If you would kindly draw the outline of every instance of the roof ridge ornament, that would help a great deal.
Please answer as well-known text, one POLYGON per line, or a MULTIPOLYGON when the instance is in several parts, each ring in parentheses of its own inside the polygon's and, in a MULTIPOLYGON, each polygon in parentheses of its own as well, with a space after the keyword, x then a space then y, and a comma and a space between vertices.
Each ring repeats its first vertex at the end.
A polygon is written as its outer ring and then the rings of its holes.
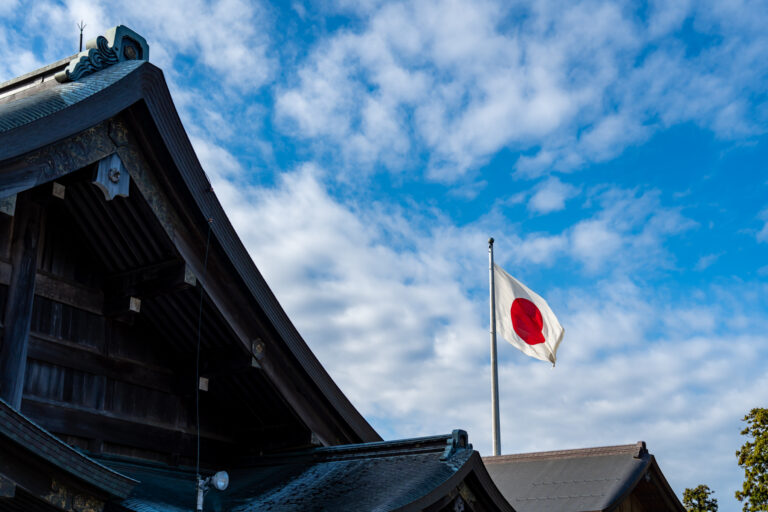
POLYGON ((144 38, 129 28, 123 25, 119 25, 106 31, 105 35, 101 35, 86 44, 86 49, 78 54, 68 65, 64 70, 56 74, 56 81, 61 82, 74 81, 123 61, 130 60, 149 60, 149 46, 144 38))
POLYGON ((446 447, 444 452, 440 458, 441 461, 445 461, 449 459, 458 452, 465 450, 473 450, 472 444, 468 443, 468 436, 467 432, 461 429, 454 429, 452 432, 451 437, 447 439, 446 447))

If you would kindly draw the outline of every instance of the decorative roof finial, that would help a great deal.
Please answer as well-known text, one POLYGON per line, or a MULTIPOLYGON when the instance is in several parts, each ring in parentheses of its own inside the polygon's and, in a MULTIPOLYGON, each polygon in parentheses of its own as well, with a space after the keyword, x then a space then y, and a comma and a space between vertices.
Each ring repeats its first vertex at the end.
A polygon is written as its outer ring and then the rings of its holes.
MULTIPOLYGON (((122 25, 119 25, 111 29, 107 30, 104 36, 99 36, 86 44, 86 50, 79 53, 64 70, 56 74, 56 80, 60 82, 74 81, 122 61, 131 60, 149 60, 149 46, 144 38, 132 30, 122 25)), ((84 28, 85 24, 80 24, 84 28)))
POLYGON ((79 45, 79 52, 82 52, 83 46, 83 31, 86 26, 86 23, 85 25, 83 21, 81 18, 81 22, 77 25, 80 30, 79 45))

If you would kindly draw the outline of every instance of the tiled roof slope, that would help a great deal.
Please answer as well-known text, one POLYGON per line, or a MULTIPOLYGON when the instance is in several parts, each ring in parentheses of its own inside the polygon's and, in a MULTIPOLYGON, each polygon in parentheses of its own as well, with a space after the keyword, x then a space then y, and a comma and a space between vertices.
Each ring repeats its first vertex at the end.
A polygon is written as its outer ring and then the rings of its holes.
POLYGON ((40 83, 0 99, 0 133, 6 132, 43 118, 72 106, 106 89, 146 62, 138 60, 120 62, 102 71, 83 78, 78 81, 61 84, 52 79, 46 80, 41 79, 40 83))
MULTIPOLYGON (((446 443, 452 441, 449 435, 390 442, 379 442, 318 449, 302 453, 252 460, 240 468, 230 470, 230 487, 224 492, 210 491, 206 497, 206 510, 240 512, 385 511, 421 510, 431 504, 436 497, 448 495, 473 472, 484 472, 479 454, 469 447, 446 453, 446 443)), ((173 471, 106 460, 116 469, 142 481, 131 496, 119 504, 127 510, 137 512, 170 512, 188 510, 195 497, 194 472, 173 471)), ((496 489, 491 488, 497 494, 498 510, 513 510, 503 499, 496 489)), ((474 476, 487 478, 487 484, 493 487, 486 473, 474 476)))
MULTIPOLYGON (((507 500, 520 512, 595 511, 613 510, 635 488, 642 477, 653 467, 658 479, 663 478, 652 456, 648 452, 643 441, 636 444, 488 457, 482 458, 490 475, 507 500)), ((679 503, 664 479, 663 485, 672 495, 670 500, 674 506, 679 503)))

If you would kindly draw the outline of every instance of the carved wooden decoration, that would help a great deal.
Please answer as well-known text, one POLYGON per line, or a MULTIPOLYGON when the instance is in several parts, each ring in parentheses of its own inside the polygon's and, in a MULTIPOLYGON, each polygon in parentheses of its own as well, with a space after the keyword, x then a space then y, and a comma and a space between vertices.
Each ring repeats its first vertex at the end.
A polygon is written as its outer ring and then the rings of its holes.
POLYGON ((117 153, 113 154, 99 161, 97 173, 93 182, 103 193, 106 200, 110 200, 118 195, 126 197, 129 195, 130 176, 117 153))

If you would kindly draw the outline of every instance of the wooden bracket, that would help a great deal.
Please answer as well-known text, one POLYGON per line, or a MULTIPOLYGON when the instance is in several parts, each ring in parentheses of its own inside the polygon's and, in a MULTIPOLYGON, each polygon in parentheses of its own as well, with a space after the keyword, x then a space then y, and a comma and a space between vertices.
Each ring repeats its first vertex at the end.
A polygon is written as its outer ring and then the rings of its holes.
POLYGON ((111 200, 118 195, 126 197, 129 195, 130 177, 128 172, 117 153, 113 154, 99 161, 96 175, 93 182, 102 192, 107 201, 111 200))

